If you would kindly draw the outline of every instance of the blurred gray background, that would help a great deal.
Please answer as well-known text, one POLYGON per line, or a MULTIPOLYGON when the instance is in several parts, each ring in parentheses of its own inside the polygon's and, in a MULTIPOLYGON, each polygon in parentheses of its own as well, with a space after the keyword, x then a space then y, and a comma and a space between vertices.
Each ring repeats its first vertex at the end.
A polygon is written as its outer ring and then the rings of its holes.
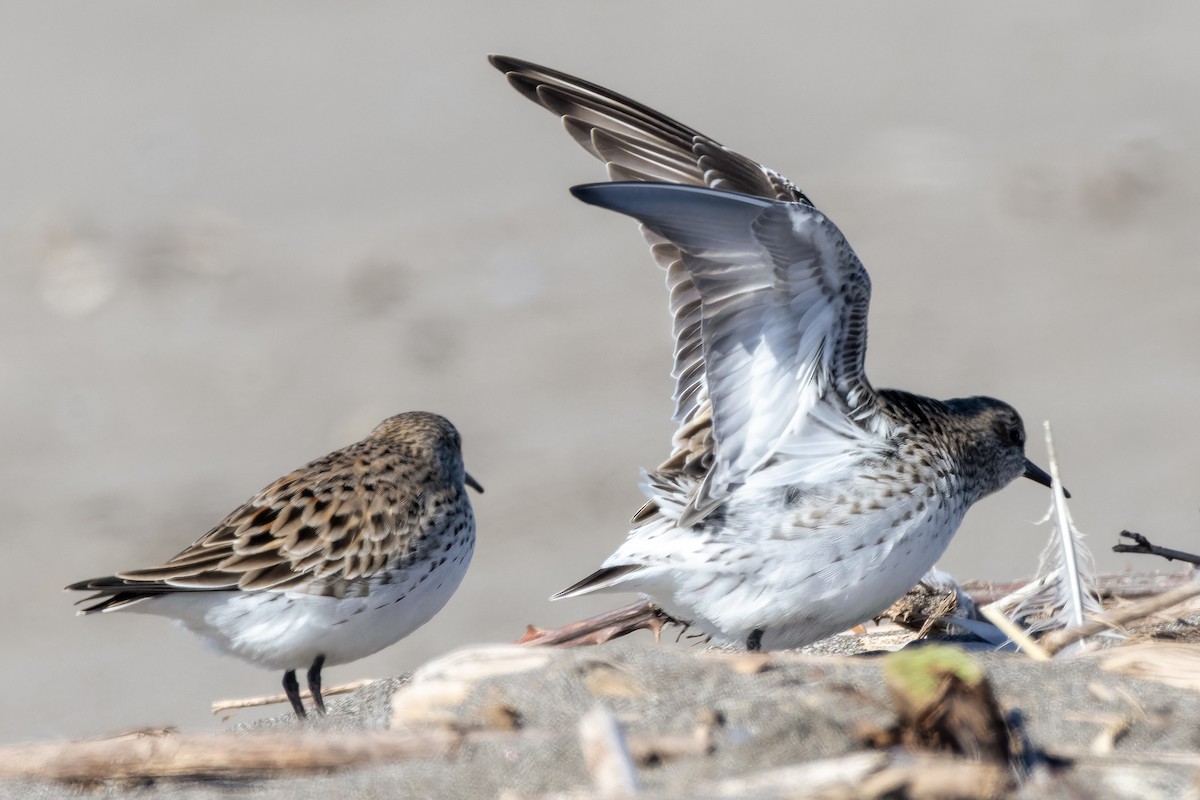
MULTIPOLYGON (((1105 570, 1135 563, 1106 552, 1122 526, 1194 550, 1200 502, 1195 432, 1200 327, 1199 226, 1200 6, 1184 3, 887 3, 531 2, 438 4, 363 2, 6 2, 0 5, 0 487, 4 534, 0 741, 91 735, 149 724, 211 730, 210 700, 277 692, 280 675, 214 655, 163 620, 139 615, 74 618, 66 582, 160 562, 276 476, 362 436, 383 417, 406 409, 438 410, 461 428, 468 468, 488 489, 475 499, 480 535, 474 564, 457 596, 431 625, 379 656, 326 671, 327 683, 397 674, 460 644, 516 639, 527 623, 557 624, 627 601, 619 596, 547 604, 546 596, 590 572, 619 542, 638 503, 637 471, 667 454, 671 383, 666 292, 633 222, 572 201, 566 188, 604 175, 550 115, 518 96, 484 59, 493 50, 555 66, 631 95, 790 175, 837 221, 871 271, 875 286, 868 365, 873 382, 942 397, 989 393, 1016 404, 1032 432, 1030 454, 1045 465, 1040 421, 1052 419, 1074 514, 1105 570)), ((961 578, 1029 576, 1049 530, 1032 525, 1049 503, 1046 491, 1024 480, 972 511, 942 564, 961 578)))

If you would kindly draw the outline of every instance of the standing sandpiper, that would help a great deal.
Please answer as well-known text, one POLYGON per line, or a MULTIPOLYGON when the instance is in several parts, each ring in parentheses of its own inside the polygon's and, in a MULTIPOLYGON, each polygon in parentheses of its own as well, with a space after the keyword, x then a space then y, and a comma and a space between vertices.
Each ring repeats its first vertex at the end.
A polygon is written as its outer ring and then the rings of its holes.
MULTIPOLYGON (((1049 487, 1048 474, 1024 458, 1024 426, 1015 409, 983 396, 940 401, 896 390, 874 390, 863 371, 871 281, 843 235, 790 180, 650 108, 589 82, 517 59, 493 56, 491 61, 520 93, 558 115, 576 141, 606 164, 613 183, 577 187, 572 192, 582 200, 639 219, 657 262, 666 269, 674 327, 675 423, 672 455, 643 479, 647 502, 635 516, 627 539, 599 570, 555 596, 560 598, 596 591, 642 591, 669 614, 724 642, 764 649, 797 648, 877 616, 921 578, 942 554, 971 504, 1023 475, 1049 487)), ((539 637, 562 643, 599 628, 568 626, 561 638, 539 637)))
POLYGON ((350 662, 374 653, 407 636, 433 617, 451 597, 466 572, 475 544, 475 521, 465 486, 484 491, 463 467, 460 435, 449 421, 433 413, 409 412, 384 420, 366 439, 325 456, 277 480, 228 515, 210 531, 160 567, 123 572, 70 585, 67 589, 96 591, 80 614, 125 610, 169 616, 222 652, 270 669, 284 670, 283 687, 298 717, 305 717, 295 670, 304 668, 317 711, 325 713, 320 680, 322 667, 350 662))

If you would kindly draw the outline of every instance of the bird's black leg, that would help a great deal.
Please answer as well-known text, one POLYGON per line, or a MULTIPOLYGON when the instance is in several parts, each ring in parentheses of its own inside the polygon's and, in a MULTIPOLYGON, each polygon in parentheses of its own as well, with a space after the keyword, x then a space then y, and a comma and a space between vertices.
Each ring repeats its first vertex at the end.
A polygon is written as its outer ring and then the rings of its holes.
POLYGON ((324 701, 321 692, 321 671, 326 657, 322 654, 317 656, 307 673, 307 678, 308 686, 314 701, 315 707, 320 715, 325 715, 326 711, 324 701))
POLYGON ((747 650, 752 652, 761 650, 761 642, 764 630, 755 628, 747 638, 746 645, 747 650))
POLYGON ((298 718, 302 720, 306 717, 306 712, 301 700, 299 685, 294 670, 287 670, 284 674, 282 683, 285 693, 293 708, 298 718))

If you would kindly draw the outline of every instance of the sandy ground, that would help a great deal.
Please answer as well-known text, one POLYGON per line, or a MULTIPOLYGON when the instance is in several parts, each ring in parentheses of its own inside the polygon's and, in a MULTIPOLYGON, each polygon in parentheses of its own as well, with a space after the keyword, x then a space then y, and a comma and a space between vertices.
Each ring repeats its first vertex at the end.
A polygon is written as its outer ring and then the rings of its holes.
MULTIPOLYGON (((460 3, 429 10, 398 3, 6 3, 0 10, 0 489, 4 518, 1 742, 83 735, 149 724, 211 731, 210 700, 275 691, 280 676, 213 655, 163 621, 136 615, 75 619, 64 583, 166 558, 271 479, 366 432, 384 416, 415 407, 443 412, 463 431, 468 468, 488 489, 476 502, 480 533, 475 562, 459 593, 434 623, 380 656, 328 671, 327 681, 394 675, 462 643, 515 639, 527 622, 557 623, 625 601, 622 597, 548 605, 547 595, 589 572, 619 542, 638 503, 637 469, 662 459, 670 431, 669 332, 662 281, 631 222, 572 201, 566 187, 603 176, 549 115, 517 96, 483 58, 501 51, 569 70, 634 96, 789 174, 839 223, 873 274, 869 371, 875 383, 940 396, 995 394, 1019 407, 1033 432, 1052 419, 1076 518, 1108 571, 1129 563, 1105 551, 1123 526, 1186 548, 1198 524, 1194 420, 1200 331, 1200 208, 1198 8, 1184 4, 1020 3, 991 8, 941 3, 731 6, 693 0, 686 3, 460 3)), ((1031 574, 1046 532, 1031 525, 1046 509, 1046 492, 1024 481, 973 510, 942 565, 963 578, 1031 574)))
POLYGON ((380 680, 348 696, 330 699, 328 716, 299 724, 290 712, 233 729, 241 736, 174 736, 0 748, 0 798, 127 798, 173 800, 229 797, 298 800, 335 797, 612 798, 605 786, 636 784, 639 798, 701 798, 997 797, 999 787, 1019 775, 1020 790, 1003 797, 1108 800, 1196 800, 1199 694, 1153 669, 1153 665, 1174 664, 1176 680, 1195 666, 1195 645, 1176 642, 1144 643, 1044 661, 967 646, 907 647, 903 653, 880 656, 913 636, 893 631, 832 637, 803 652, 743 653, 646 647, 627 639, 600 648, 570 650, 492 645, 455 649, 424 664, 410 678, 380 680), (973 663, 990 686, 1012 748, 1010 766, 932 761, 929 730, 942 728, 946 750, 956 742, 985 762, 1000 755, 987 734, 997 722, 985 702, 962 684, 940 703, 914 689, 925 676, 931 696, 941 669, 973 663), (620 727, 629 757, 596 758, 596 713, 620 727), (870 746, 898 728, 907 747, 870 746), (830 790, 833 780, 859 787, 858 793, 830 790), (903 712, 902 697, 924 709, 921 714, 903 712), (866 771, 856 767, 863 760, 883 762, 866 771), (900 675, 907 676, 908 691, 896 691, 900 675))

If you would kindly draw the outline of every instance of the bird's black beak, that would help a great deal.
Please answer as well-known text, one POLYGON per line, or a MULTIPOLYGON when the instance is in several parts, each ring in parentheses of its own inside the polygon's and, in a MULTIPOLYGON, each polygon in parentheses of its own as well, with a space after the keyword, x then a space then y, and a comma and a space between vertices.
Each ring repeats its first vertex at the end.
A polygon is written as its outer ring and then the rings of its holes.
MULTIPOLYGON (((1025 470, 1022 476, 1049 488, 1052 484, 1050 475, 1031 461, 1026 458, 1025 465, 1025 470)), ((1069 499, 1071 495, 1064 486, 1063 492, 1065 497, 1069 499)))
POLYGON ((465 484, 479 493, 484 493, 484 489, 481 484, 468 473, 465 473, 465 484))

